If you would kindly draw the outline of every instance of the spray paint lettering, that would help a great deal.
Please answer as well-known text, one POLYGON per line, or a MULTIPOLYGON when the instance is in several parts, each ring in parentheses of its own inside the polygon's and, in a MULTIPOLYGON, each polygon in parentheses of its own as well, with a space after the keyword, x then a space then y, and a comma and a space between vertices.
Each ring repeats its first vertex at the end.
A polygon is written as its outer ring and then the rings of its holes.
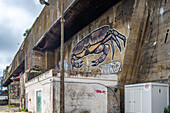
POLYGON ((106 94, 106 91, 98 90, 97 88, 96 93, 102 93, 106 94))
POLYGON ((165 44, 167 42, 168 34, 169 30, 168 28, 166 35, 164 42, 165 44))
POLYGON ((109 63, 108 61, 108 64, 100 65, 100 70, 102 74, 108 74, 117 73, 121 72, 121 63, 117 61, 113 62, 109 63))
POLYGON ((94 98, 95 94, 92 92, 83 92, 71 91, 73 92, 69 92, 70 94, 68 95, 72 98, 78 98, 76 99, 81 98, 82 99, 83 98, 87 99, 88 98, 94 98))

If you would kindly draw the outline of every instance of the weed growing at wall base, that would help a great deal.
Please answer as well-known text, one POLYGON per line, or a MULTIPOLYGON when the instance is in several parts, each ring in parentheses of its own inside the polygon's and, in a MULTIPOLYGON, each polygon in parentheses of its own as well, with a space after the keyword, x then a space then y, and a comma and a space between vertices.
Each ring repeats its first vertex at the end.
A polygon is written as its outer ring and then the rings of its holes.
POLYGON ((164 108, 164 113, 170 113, 170 104, 168 107, 164 108))

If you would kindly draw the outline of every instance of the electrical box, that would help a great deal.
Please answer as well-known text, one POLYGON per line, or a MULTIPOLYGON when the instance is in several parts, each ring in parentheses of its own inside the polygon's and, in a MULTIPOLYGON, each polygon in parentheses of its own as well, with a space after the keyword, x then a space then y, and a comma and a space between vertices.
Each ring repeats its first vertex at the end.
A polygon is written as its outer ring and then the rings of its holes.
POLYGON ((168 84, 154 83, 143 83, 141 84, 125 85, 125 113, 164 113, 164 108, 168 106, 169 104, 169 86, 168 84))

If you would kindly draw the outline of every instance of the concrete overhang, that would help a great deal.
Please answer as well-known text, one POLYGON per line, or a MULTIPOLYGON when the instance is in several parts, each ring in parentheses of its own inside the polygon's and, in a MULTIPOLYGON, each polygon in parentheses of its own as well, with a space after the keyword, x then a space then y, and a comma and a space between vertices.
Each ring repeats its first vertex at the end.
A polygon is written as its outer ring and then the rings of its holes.
POLYGON ((21 74, 19 73, 23 72, 24 68, 24 63, 25 65, 24 61, 24 59, 21 64, 15 69, 16 70, 11 73, 13 74, 10 74, 8 78, 4 81, 3 82, 3 86, 5 87, 9 85, 12 81, 10 78, 13 76, 15 77, 19 75, 17 74, 21 74))
MULTIPOLYGON (((65 22, 64 25, 64 34, 65 42, 69 39, 75 34, 83 28, 89 24, 98 17, 105 12, 114 5, 120 1, 121 0, 74 0, 70 6, 65 10, 64 15, 65 22)), ((40 39, 35 45, 33 49, 34 50, 53 50, 59 47, 60 45, 61 28, 60 17, 59 19, 54 22, 54 23, 49 29, 40 39)))

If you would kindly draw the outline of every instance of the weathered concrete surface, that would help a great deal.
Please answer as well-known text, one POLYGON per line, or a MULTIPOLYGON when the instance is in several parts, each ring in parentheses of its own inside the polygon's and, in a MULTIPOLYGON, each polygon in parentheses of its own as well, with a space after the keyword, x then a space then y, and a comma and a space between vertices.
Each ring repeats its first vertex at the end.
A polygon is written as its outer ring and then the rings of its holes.
MULTIPOLYGON (((100 27, 105 25, 109 25, 111 29, 115 29, 125 36, 127 40, 125 48, 124 48, 121 39, 120 44, 122 48, 121 53, 114 42, 115 48, 114 57, 112 60, 112 52, 111 48, 105 60, 99 65, 95 67, 91 67, 91 61, 98 58, 102 54, 94 54, 81 58, 85 62, 81 68, 72 68, 70 65, 68 70, 85 71, 103 74, 101 67, 106 64, 106 65, 115 61, 120 62, 122 70, 118 72, 119 78, 119 83, 129 83, 167 79, 169 70, 169 45, 169 37, 168 33, 169 25, 169 1, 163 0, 164 1, 159 0, 153 1, 155 0, 138 1, 140 0, 133 0, 129 1, 122 1, 112 7, 107 11, 77 33, 65 43, 65 58, 69 66, 72 51, 76 44, 78 43, 90 33, 100 27), (166 43, 164 42, 166 38, 166 43), (155 46, 152 44, 156 44, 155 46)), ((49 69, 58 66, 59 68, 60 54, 60 48, 56 49, 54 53, 46 52, 41 52, 33 51, 32 48, 35 44, 54 22, 59 16, 56 10, 49 8, 45 7, 41 14, 32 27, 32 29, 28 36, 25 40, 23 45, 25 54, 25 70, 26 70, 37 64, 44 68, 49 69)), ((66 2, 65 9, 73 1, 71 0, 67 0, 66 2)), ((110 45, 111 45, 111 42, 106 42, 110 45)), ((60 2, 60 0, 54 3, 60 2)), ((49 2, 54 2, 53 0, 49 2)))
POLYGON ((158 0, 154 1, 150 1, 148 2, 149 6, 152 11, 150 19, 150 27, 148 30, 148 31, 150 34, 147 38, 145 43, 144 44, 145 47, 143 57, 142 55, 142 59, 139 75, 139 81, 152 81, 163 80, 167 80, 170 72, 170 31, 169 33, 170 25, 170 1, 165 1, 158 0))
MULTIPOLYGON (((130 35, 130 30, 128 27, 131 21, 131 17, 133 9, 134 1, 135 0, 133 0, 129 2, 127 1, 122 1, 112 7, 107 11, 81 30, 68 40, 65 44, 65 67, 66 65, 65 70, 79 71, 82 72, 90 72, 98 74, 102 74, 107 76, 109 74, 117 74, 120 76, 122 71, 121 69, 123 65, 124 61, 125 50, 127 49, 127 41, 130 38, 129 33, 130 35), (105 55, 104 50, 98 53, 96 52, 92 52, 86 55, 82 55, 84 54, 82 49, 83 47, 85 52, 86 48, 88 51, 92 51, 98 47, 99 43, 103 38, 103 41, 108 31, 102 32, 101 34, 103 35, 99 36, 98 37, 94 31, 98 31, 100 27, 106 26, 106 25, 110 27, 110 29, 114 29, 118 31, 120 34, 125 36, 126 40, 126 41, 124 41, 117 37, 115 38, 120 42, 121 52, 115 41, 113 41, 114 49, 115 50, 112 49, 111 44, 111 38, 106 42, 100 42, 102 43, 107 44, 111 47, 108 51, 107 57, 104 60, 104 61, 96 66, 92 66, 92 61, 98 59, 103 53, 105 55), (72 60, 76 59, 75 62, 79 62, 83 61, 83 65, 82 66, 78 68, 74 67, 72 61, 70 60, 74 57, 71 55, 76 53, 73 51, 81 52, 83 53, 79 55, 80 57, 79 59, 78 56, 72 60), (82 45, 78 43, 88 43, 89 45, 88 46, 90 47, 86 47, 86 45, 82 45), (97 43, 90 42, 90 40, 95 40, 93 39, 99 40, 95 42, 97 43), (94 36, 94 37, 89 39, 88 35, 89 35, 94 36), (125 46, 124 47, 124 42, 125 42, 125 46), (113 54, 114 52, 114 56, 112 56, 113 54), (84 41, 87 40, 87 42, 84 41), (76 49, 73 48, 77 47, 76 48, 76 49)), ((55 49, 55 63, 56 67, 59 67, 60 61, 60 48, 55 49)), ((111 33, 112 36, 114 36, 114 33, 111 33)))
POLYGON ((52 76, 52 71, 50 71, 45 73, 44 72, 43 76, 39 76, 35 78, 34 78, 28 82, 26 83, 25 84, 26 92, 25 90, 26 95, 28 95, 26 102, 27 102, 28 107, 29 111, 31 111, 35 113, 37 112, 37 110, 36 105, 37 107, 36 101, 37 103, 36 97, 36 93, 37 91, 41 91, 42 93, 41 99, 41 103, 42 113, 51 113, 52 111, 52 105, 51 101, 52 103, 51 96, 52 98, 51 94, 52 96, 51 87, 52 89, 50 79, 52 76))
POLYGON ((9 95, 8 104, 11 105, 19 105, 20 103, 20 83, 17 81, 13 82, 12 82, 9 87, 9 95))
POLYGON ((170 2, 168 1, 156 0, 140 1, 136 0, 135 2, 134 9, 135 7, 131 20, 132 18, 131 25, 130 24, 131 31, 129 37, 125 54, 123 68, 119 82, 120 83, 124 84, 125 83, 134 83, 139 82, 154 81, 158 81, 167 80, 169 75, 168 73, 170 72, 169 65, 170 60, 169 57, 169 52, 170 48, 169 43, 169 28, 170 24, 168 20, 169 20, 169 15, 168 17, 170 10, 169 11, 170 2))
MULTIPOLYGON (((104 77, 109 78, 109 75, 118 75, 120 93, 121 97, 122 105, 123 107, 123 100, 124 94, 123 85, 125 84, 141 82, 152 81, 161 81, 168 80, 169 75, 170 71, 170 42, 169 38, 170 16, 170 1, 168 0, 127 0, 123 0, 115 5, 111 7, 111 8, 78 32, 65 43, 65 69, 68 73, 70 70, 75 72, 68 74, 67 77, 74 76, 79 77, 76 72, 83 73, 81 77, 96 77, 96 75, 100 75, 99 77, 104 77), (114 29, 118 31, 126 37, 126 43, 125 48, 122 40, 118 38, 121 48, 121 52, 118 46, 118 43, 114 42, 114 56, 112 60, 112 56, 111 41, 104 42, 105 45, 100 46, 98 49, 100 42, 103 37, 97 37, 93 38, 97 43, 91 43, 94 41, 88 41, 91 45, 87 46, 83 51, 82 49, 85 45, 76 46, 83 40, 87 39, 88 35, 91 35, 101 27, 106 25, 111 27, 109 29, 114 29), (79 55, 79 56, 75 58, 74 57, 75 62, 79 62, 83 61, 83 65, 80 67, 75 67, 71 61, 72 55, 74 56, 73 52, 77 52, 78 51, 84 53, 79 55), (103 62, 102 62, 96 66, 92 66, 92 61, 99 58, 102 55, 100 54, 107 55, 103 62), (102 50, 102 52, 94 52, 95 49, 102 50), (74 51, 73 51, 74 47, 78 47, 74 51), (101 48, 104 46, 106 49, 101 48), (98 39, 98 43, 96 40, 94 39, 98 39), (110 44, 110 50, 109 47, 110 44)), ((45 7, 41 14, 32 27, 32 29, 28 36, 25 40, 24 46, 25 58, 25 71, 35 65, 39 65, 43 68, 50 69, 54 67, 60 70, 60 48, 58 48, 54 51, 44 51, 46 52, 38 51, 33 51, 32 48, 35 44, 54 22, 59 16, 56 10, 49 8, 45 7)), ((73 1, 71 0, 67 0, 65 8, 73 1)), ((103 33, 99 36, 104 36, 105 33, 103 33)))
POLYGON ((8 113, 8 112, 12 113, 13 111, 13 113, 18 111, 19 108, 17 107, 13 107, 11 108, 7 106, 4 106, 0 105, 0 113, 8 113))
MULTIPOLYGON (((120 99, 116 100, 118 97, 119 99, 119 93, 114 94, 114 86, 117 85, 117 76, 110 76, 110 78, 105 78, 100 75, 95 77, 86 77, 80 76, 80 74, 77 75, 79 76, 68 76, 68 73, 65 73, 66 77, 65 78, 65 112, 68 113, 81 113, 79 112, 85 113, 83 112, 92 113, 96 112, 99 113, 105 113, 108 111, 114 111, 118 109, 114 109, 119 106, 120 99), (113 102, 108 101, 113 99, 113 102), (110 89, 106 87, 110 87, 112 89, 110 89)), ((60 72, 52 70, 49 71, 29 81, 25 84, 26 90, 26 94, 28 94, 28 100, 25 101, 28 102, 28 109, 33 112, 36 112, 36 91, 41 91, 42 93, 42 99, 41 103, 42 107, 42 113, 49 113, 53 111, 56 113, 59 113, 60 99, 60 72)))

